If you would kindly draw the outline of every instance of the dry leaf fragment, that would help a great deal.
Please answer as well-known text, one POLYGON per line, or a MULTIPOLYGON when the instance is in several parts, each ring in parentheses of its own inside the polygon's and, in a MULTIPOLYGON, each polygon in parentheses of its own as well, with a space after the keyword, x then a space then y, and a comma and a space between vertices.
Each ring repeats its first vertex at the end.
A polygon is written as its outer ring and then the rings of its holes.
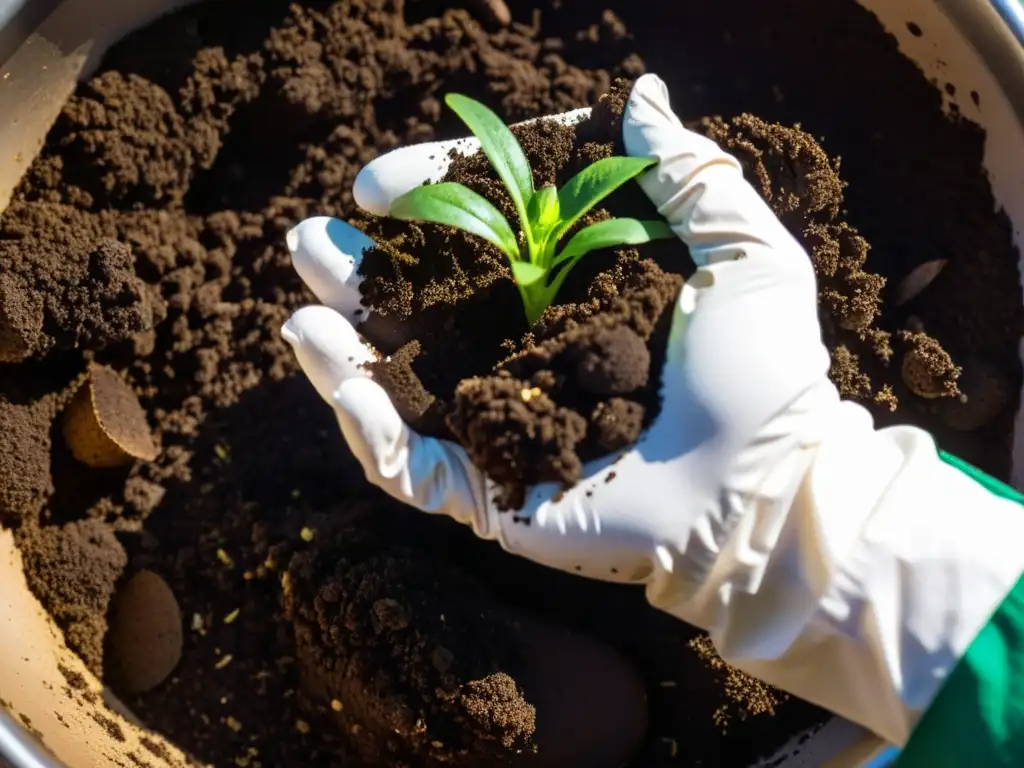
POLYGON ((948 263, 948 259, 937 259, 922 263, 910 272, 901 282, 897 288, 894 304, 898 306, 905 304, 916 297, 925 290, 942 271, 948 263))

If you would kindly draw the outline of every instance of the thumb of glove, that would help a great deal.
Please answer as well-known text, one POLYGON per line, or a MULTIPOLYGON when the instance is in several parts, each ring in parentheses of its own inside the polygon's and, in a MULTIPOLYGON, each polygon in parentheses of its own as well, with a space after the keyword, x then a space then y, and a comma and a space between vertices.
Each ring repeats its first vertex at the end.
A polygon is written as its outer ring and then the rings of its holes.
POLYGON ((813 282, 813 274, 803 250, 753 187, 745 180, 741 164, 710 139, 685 128, 671 107, 667 86, 655 74, 646 74, 637 80, 630 94, 623 121, 623 142, 629 156, 657 159, 657 165, 638 178, 638 183, 683 242, 689 247, 691 256, 699 268, 750 257, 750 263, 765 262, 808 284, 813 282))

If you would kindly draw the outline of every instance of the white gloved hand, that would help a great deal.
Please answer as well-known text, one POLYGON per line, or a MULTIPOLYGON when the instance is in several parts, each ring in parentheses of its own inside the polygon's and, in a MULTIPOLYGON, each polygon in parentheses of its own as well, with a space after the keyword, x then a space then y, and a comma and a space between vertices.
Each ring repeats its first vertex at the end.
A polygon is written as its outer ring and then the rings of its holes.
MULTIPOLYGON (((1000 522, 1009 514, 959 475, 939 464, 931 438, 916 429, 875 431, 866 410, 840 400, 828 378, 829 356, 820 339, 814 274, 808 256, 742 176, 740 165, 711 141, 685 129, 671 110, 666 87, 650 74, 636 82, 625 113, 623 137, 628 154, 659 160, 638 182, 689 249, 699 268, 677 300, 663 373, 662 413, 630 451, 585 465, 582 480, 566 492, 552 485, 532 488, 523 511, 498 513, 487 480, 456 444, 416 434, 403 423, 384 390, 360 367, 372 357, 352 326, 373 309, 360 306, 358 264, 370 238, 336 219, 306 219, 287 236, 296 269, 324 306, 301 308, 282 329, 308 377, 336 413, 342 432, 370 481, 404 503, 472 525, 477 534, 535 562, 605 580, 644 585, 651 604, 709 631, 724 660, 902 743, 949 668, 1019 572, 1020 557, 986 560, 987 540, 957 535, 962 503, 1000 522), (973 602, 960 594, 937 601, 927 582, 904 575, 921 558, 935 565, 928 573, 941 585, 959 580, 978 587, 973 602), (935 493, 925 515, 906 500, 935 493)), ((479 145, 471 140, 411 146, 386 154, 362 170, 353 189, 359 206, 384 216, 392 199, 427 180, 441 180, 450 148, 473 153, 479 145)))
MULTIPOLYGON (((701 270, 687 283, 676 306, 663 377, 663 406, 659 417, 632 450, 585 466, 584 480, 564 494, 554 485, 535 487, 518 514, 500 513, 491 505, 487 481, 456 444, 414 434, 402 422, 383 389, 367 377, 359 366, 371 358, 350 323, 372 310, 360 307, 357 267, 370 238, 340 221, 317 217, 301 223, 288 237, 296 269, 326 307, 303 308, 285 325, 284 335, 295 347, 301 364, 323 397, 336 408, 345 437, 373 483, 404 502, 472 524, 479 536, 497 540, 508 550, 553 567, 613 581, 647 583, 654 599, 681 571, 700 584, 742 506, 757 503, 767 472, 781 463, 791 463, 787 482, 769 492, 783 500, 810 460, 793 449, 821 432, 821 410, 831 411, 839 399, 826 376, 829 360, 818 330, 814 274, 805 253, 743 178, 739 164, 711 141, 684 129, 671 111, 663 82, 651 75, 637 82, 627 109, 624 136, 628 153, 662 160, 639 182, 686 244, 701 270)), ((447 147, 424 143, 392 152, 370 163, 357 177, 354 196, 361 207, 374 214, 385 215, 391 200, 428 179, 437 180, 446 172, 447 147)), ((475 143, 457 145, 462 152, 476 151, 475 143)))

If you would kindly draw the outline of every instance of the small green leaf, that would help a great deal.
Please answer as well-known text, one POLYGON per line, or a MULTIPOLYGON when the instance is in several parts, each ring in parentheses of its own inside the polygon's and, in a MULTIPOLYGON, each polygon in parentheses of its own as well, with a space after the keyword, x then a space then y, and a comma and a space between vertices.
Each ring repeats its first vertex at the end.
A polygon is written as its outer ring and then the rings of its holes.
POLYGON ((559 277, 563 277, 572 267, 574 262, 587 253, 598 249, 622 245, 638 245, 657 239, 664 239, 674 237, 674 233, 664 221, 643 221, 631 218, 616 218, 593 224, 579 231, 571 238, 555 261, 554 266, 570 260, 569 265, 562 270, 559 277))
POLYGON ((478 236, 492 243, 506 253, 510 259, 519 259, 519 250, 515 236, 507 220, 493 205, 480 195, 458 183, 447 182, 418 187, 393 200, 389 209, 389 215, 398 219, 428 221, 457 228, 478 236))
POLYGON ((595 205, 625 183, 656 163, 655 159, 627 157, 608 157, 600 160, 585 168, 566 183, 558 193, 562 222, 554 234, 556 240, 561 238, 575 222, 595 205))
MULTIPOLYGON (((629 218, 616 218, 593 224, 576 233, 552 264, 549 269, 554 275, 549 284, 544 286, 542 298, 535 299, 535 303, 543 305, 535 315, 537 319, 554 299, 568 275, 582 256, 594 250, 621 245, 638 245, 657 239, 667 239, 676 235, 664 221, 645 221, 629 218)), ((529 305, 527 311, 528 318, 532 317, 529 305)))
POLYGON ((536 191, 528 206, 528 215, 533 226, 533 235, 539 241, 543 241, 547 235, 560 223, 560 211, 557 191, 554 186, 546 185, 536 191))
POLYGON ((527 207, 534 193, 532 172, 525 154, 513 133, 497 115, 481 103, 460 94, 447 94, 445 102, 463 120, 474 135, 479 139, 482 149, 507 189, 516 208, 528 241, 531 231, 527 211, 527 207))
POLYGON ((497 115, 478 102, 458 94, 449 94, 445 100, 480 141, 481 148, 506 188, 519 217, 522 230, 518 237, 504 216, 486 199, 458 183, 444 183, 419 187, 392 201, 389 214, 398 219, 429 221, 461 229, 489 241, 508 255, 512 275, 522 298, 527 321, 532 327, 554 300, 570 271, 582 256, 594 250, 623 245, 638 245, 654 239, 675 237, 666 222, 616 218, 589 226, 570 238, 562 252, 555 257, 556 248, 569 229, 598 202, 657 162, 652 159, 623 157, 605 158, 579 172, 561 191, 547 185, 536 191, 528 161, 514 134, 497 115), (529 250, 528 258, 521 257, 521 243, 529 250))

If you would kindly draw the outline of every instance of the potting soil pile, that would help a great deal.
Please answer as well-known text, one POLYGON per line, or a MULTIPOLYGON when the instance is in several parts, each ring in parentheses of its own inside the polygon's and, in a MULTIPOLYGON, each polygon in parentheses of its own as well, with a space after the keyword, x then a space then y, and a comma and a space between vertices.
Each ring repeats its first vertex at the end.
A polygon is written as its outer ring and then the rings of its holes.
MULTIPOLYGON (((528 746, 538 717, 516 674, 522 665, 515 610, 551 615, 620 649, 639 669, 648 690, 651 726, 635 765, 747 765, 825 714, 727 668, 700 633, 646 607, 641 590, 606 586, 548 572, 500 553, 457 526, 404 509, 367 485, 325 406, 301 375, 278 329, 294 309, 313 300, 291 268, 283 235, 305 216, 327 214, 373 227, 355 208, 350 189, 359 167, 388 148, 464 132, 442 101, 449 91, 474 95, 512 121, 598 103, 617 79, 658 72, 687 123, 726 145, 788 227, 807 246, 820 280, 822 321, 840 391, 867 404, 881 421, 921 423, 951 451, 1005 478, 1020 375, 1016 349, 1022 316, 1016 251, 982 169, 983 132, 943 110, 943 99, 869 14, 851 2, 698 3, 681 12, 654 0, 607 9, 579 0, 513 7, 511 24, 492 4, 344 0, 335 3, 220 0, 169 17, 121 42, 68 103, 0 224, 0 521, 16 533, 31 587, 90 669, 106 679, 140 718, 204 762, 225 766, 409 764, 493 765, 528 746), (142 405, 161 452, 153 462, 145 454, 131 392, 142 405), (95 422, 66 438, 64 424, 76 401, 92 407, 95 422), (143 624, 153 641, 143 656, 120 640, 143 624), (123 466, 89 466, 82 457, 119 456, 144 456, 123 466)), ((534 339, 525 339, 512 311, 463 323, 453 344, 486 329, 494 363, 648 290, 650 314, 630 314, 635 341, 601 337, 592 348, 624 350, 651 374, 622 399, 611 384, 597 398, 617 428, 602 429, 595 399, 580 405, 583 438, 557 454, 581 459, 620 446, 656 411, 657 343, 664 309, 688 267, 658 249, 597 254, 534 339)), ((450 265, 379 260, 367 283, 399 362, 430 346, 432 330, 412 339, 402 329, 430 329, 429 290, 471 298, 507 281, 496 260, 467 264, 454 282, 450 265)), ((587 150, 581 136, 547 136, 553 177, 615 137, 606 131, 587 150)), ((459 379, 488 371, 410 365, 432 394, 450 399, 459 379)), ((463 414, 494 401, 495 386, 463 403, 463 414)), ((469 161, 451 171, 469 179, 482 172, 469 161)), ((514 504, 523 478, 510 478, 505 490, 514 504)), ((393 366, 395 391, 412 379, 393 366)), ((411 418, 431 417, 410 398, 411 418)), ((432 423, 442 433, 459 418, 432 423)))

